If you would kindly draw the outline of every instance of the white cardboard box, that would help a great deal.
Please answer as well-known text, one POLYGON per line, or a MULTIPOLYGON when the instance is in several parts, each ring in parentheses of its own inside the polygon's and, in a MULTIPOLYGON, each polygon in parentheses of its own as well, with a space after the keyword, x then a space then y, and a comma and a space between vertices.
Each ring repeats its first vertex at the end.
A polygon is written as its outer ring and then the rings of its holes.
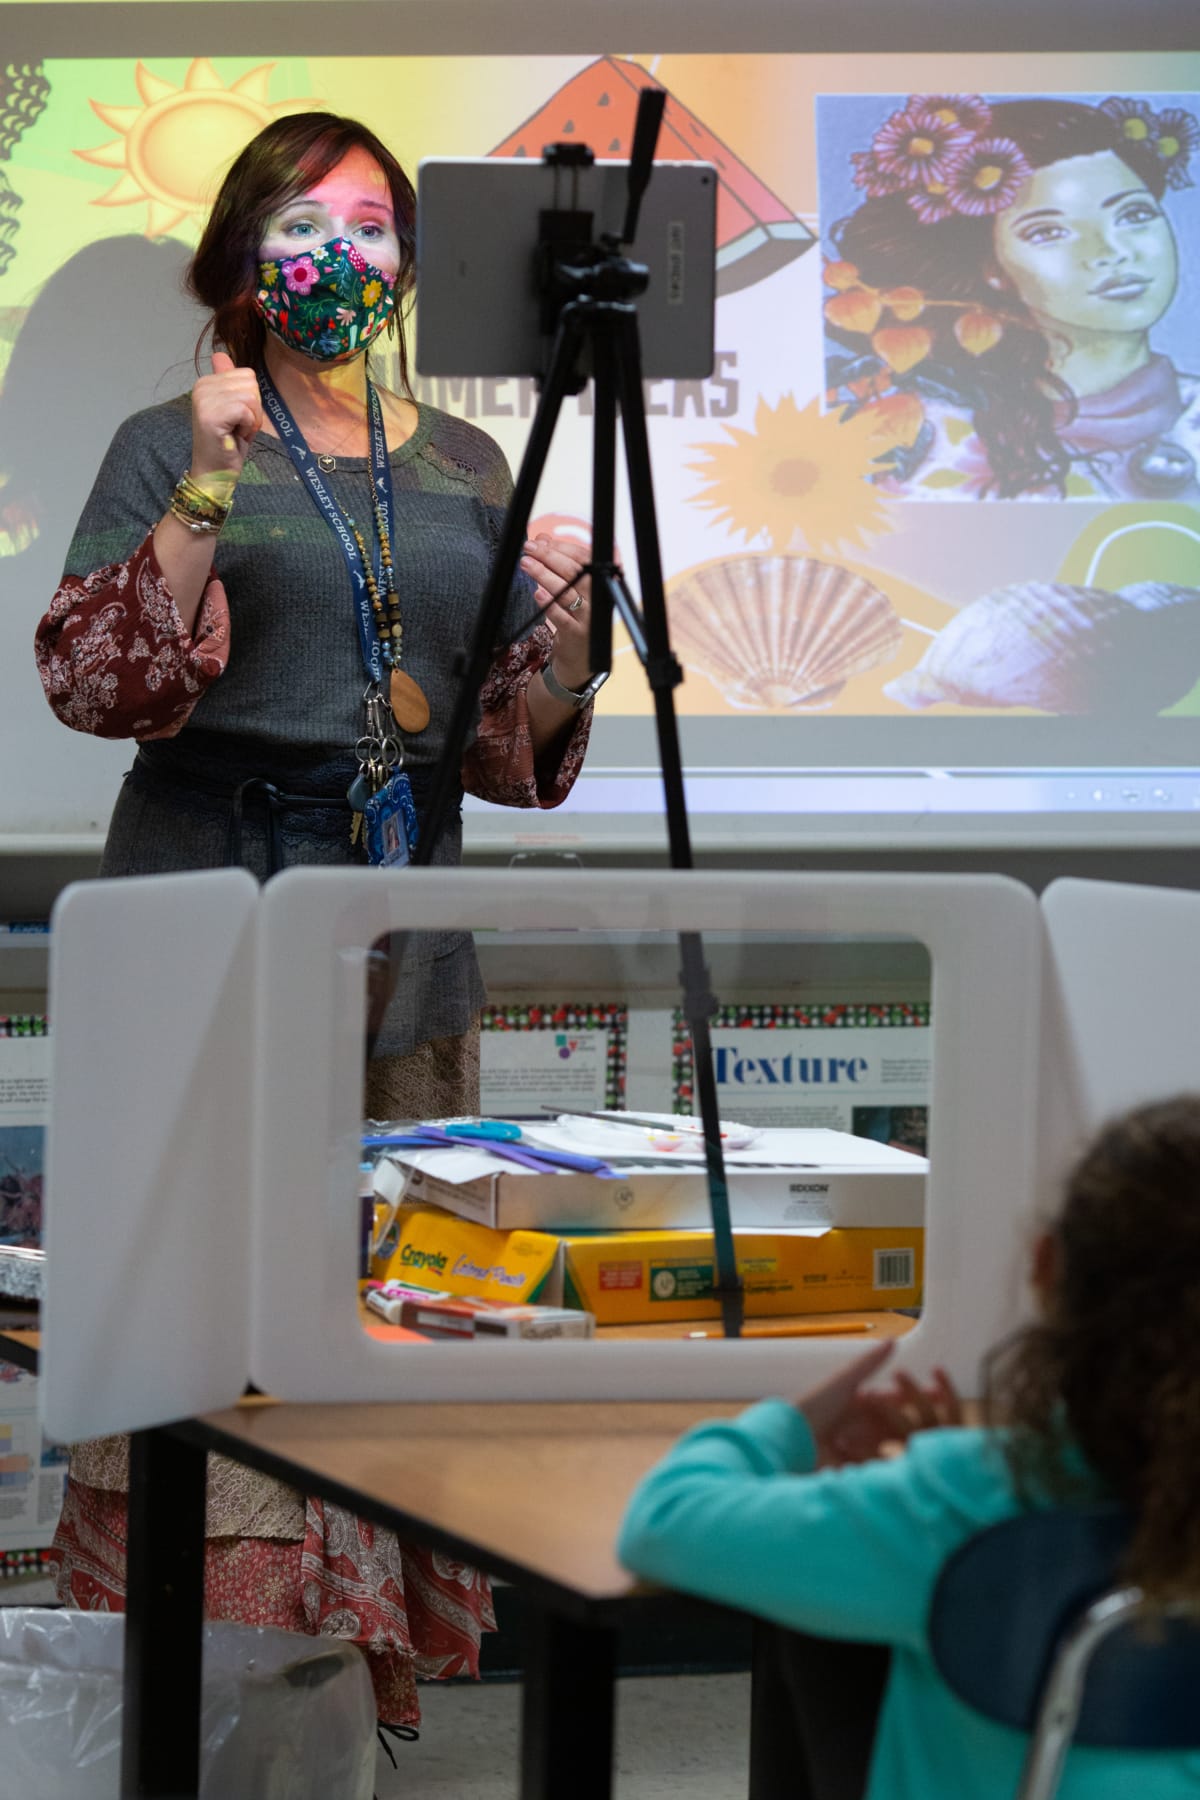
MULTIPOLYGON (((569 1232, 658 1229, 707 1229, 711 1224, 707 1178, 702 1167, 681 1168, 662 1157, 613 1178, 493 1167, 482 1173, 477 1151, 392 1152, 376 1175, 376 1193, 394 1203, 402 1186, 405 1203, 435 1204, 463 1218, 501 1230, 526 1229, 569 1232)), ((927 1161, 923 1157, 833 1130, 764 1130, 754 1153, 731 1153, 725 1158, 733 1226, 745 1228, 832 1226, 870 1228, 923 1225, 927 1161)))

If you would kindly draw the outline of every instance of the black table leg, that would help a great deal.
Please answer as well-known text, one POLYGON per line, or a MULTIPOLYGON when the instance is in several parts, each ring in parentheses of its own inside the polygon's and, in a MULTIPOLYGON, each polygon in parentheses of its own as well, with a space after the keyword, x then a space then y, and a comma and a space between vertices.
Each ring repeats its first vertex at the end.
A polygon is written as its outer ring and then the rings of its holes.
POLYGON ((206 1453, 159 1428, 135 1433, 131 1441, 123 1698, 121 1800, 194 1800, 198 1793, 203 1602, 206 1453))
POLYGON ((616 1629, 583 1625, 531 1606, 528 1623, 522 1711, 521 1800, 610 1800, 612 1791, 617 1643, 616 1629))
POLYGON ((755 1620, 752 1687, 749 1800, 862 1800, 866 1788, 877 1720, 890 1664, 890 1650, 884 1646, 821 1639, 755 1620))

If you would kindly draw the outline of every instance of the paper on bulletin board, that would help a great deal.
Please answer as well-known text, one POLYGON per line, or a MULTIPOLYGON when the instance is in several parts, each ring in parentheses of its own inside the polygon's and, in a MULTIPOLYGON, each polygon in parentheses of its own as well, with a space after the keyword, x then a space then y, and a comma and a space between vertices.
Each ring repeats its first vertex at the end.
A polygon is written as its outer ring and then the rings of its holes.
POLYGON ((62 1505, 67 1468, 67 1450, 47 1444, 41 1435, 37 1399, 37 1377, 11 1364, 0 1362, 0 1550, 45 1548, 51 1543, 62 1505))
POLYGON ((614 1003, 579 1003, 486 1007, 481 1018, 481 1110, 486 1116, 537 1115, 544 1106, 597 1110, 622 1106, 625 1084, 626 1010, 614 1003))
MULTIPOLYGON (((805 1009, 769 1009, 782 1015, 777 1021, 758 1023, 750 1009, 722 1009, 714 1021, 711 1037, 720 1115, 753 1125, 836 1129, 925 1154, 932 1045, 927 1005, 814 1009, 811 1022, 792 1024, 788 1014, 800 1015, 805 1009), (874 1013, 876 1022, 859 1024, 874 1013)), ((676 1097, 682 1111, 692 1104, 691 1044, 685 1032, 676 1045, 676 1097)))
POLYGON ((544 1104, 601 1111, 606 1105, 609 1033, 602 1029, 575 1033, 519 1032, 498 1034, 484 1033, 481 1039, 481 1110, 489 1116, 538 1113, 544 1104))
POLYGON ((41 1243, 44 1140, 49 1104, 50 1042, 48 1036, 0 1036, 0 1245, 37 1248, 41 1243))

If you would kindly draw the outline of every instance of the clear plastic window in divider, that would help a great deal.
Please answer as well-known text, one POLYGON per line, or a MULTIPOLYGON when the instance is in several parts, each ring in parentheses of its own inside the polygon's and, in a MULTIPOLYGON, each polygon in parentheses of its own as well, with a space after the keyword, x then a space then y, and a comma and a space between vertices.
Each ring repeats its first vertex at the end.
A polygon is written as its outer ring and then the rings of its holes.
POLYGON ((892 1335, 903 1367, 946 1366, 971 1389, 981 1350, 1015 1322, 1023 1234, 1033 1199, 1041 940, 1037 906, 1029 890, 998 877, 447 870, 347 873, 290 870, 260 895, 257 1053, 263 1078, 257 1127, 250 1378, 282 1399, 659 1399, 792 1393, 799 1367, 816 1376, 892 1335), (701 1129, 706 1080, 716 1141, 701 1129))
MULTIPOLYGON (((412 934, 377 940, 367 960, 368 1032, 359 1199, 346 1215, 359 1247, 354 1303, 364 1331, 384 1344, 471 1343, 480 1356, 514 1341, 707 1340, 725 1335, 695 1043, 680 985, 681 945, 674 931, 556 929, 412 934), (437 1042, 415 1045, 415 1013, 445 1029, 437 1042), (478 1012, 479 1033, 454 1031, 478 1012)), ((733 1245, 747 1337, 856 1339, 863 1345, 911 1331, 923 1301, 933 1023, 929 951, 915 938, 718 930, 700 939, 712 990, 707 1025, 733 1245)))

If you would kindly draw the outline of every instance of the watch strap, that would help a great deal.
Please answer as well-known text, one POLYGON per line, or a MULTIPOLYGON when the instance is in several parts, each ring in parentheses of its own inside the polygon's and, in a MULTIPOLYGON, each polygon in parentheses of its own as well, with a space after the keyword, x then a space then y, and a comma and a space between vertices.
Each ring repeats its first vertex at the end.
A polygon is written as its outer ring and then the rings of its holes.
POLYGON ((547 661, 541 670, 542 678, 548 693, 558 702, 578 710, 590 702, 608 678, 608 670, 592 676, 581 690, 568 689, 554 674, 551 663, 547 661))

